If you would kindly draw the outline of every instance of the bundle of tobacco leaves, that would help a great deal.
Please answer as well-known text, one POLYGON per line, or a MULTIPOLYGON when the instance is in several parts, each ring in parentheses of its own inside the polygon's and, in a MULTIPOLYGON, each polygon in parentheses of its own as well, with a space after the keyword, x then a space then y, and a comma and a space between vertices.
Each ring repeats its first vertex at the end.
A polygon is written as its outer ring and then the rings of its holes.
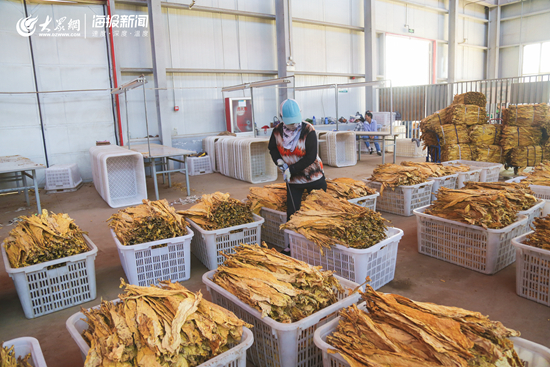
POLYGON ((524 242, 524 244, 539 248, 546 250, 550 250, 550 215, 545 217, 539 217, 535 218, 534 223, 535 229, 533 233, 529 234, 524 242))
POLYGON ((350 248, 363 249, 373 246, 387 237, 385 219, 378 213, 367 208, 352 204, 341 198, 335 198, 321 190, 314 190, 301 205, 300 210, 295 213, 288 222, 282 224, 279 228, 292 230, 302 235, 319 246, 321 253, 323 253, 323 248, 330 248, 336 243, 350 248))
POLYGON ((409 186, 419 184, 428 181, 428 176, 421 171, 418 167, 410 167, 393 164, 381 164, 375 168, 372 175, 368 180, 382 183, 380 193, 382 196, 383 190, 387 187, 393 189, 398 186, 409 186))
POLYGON ((546 160, 535 166, 532 172, 527 175, 527 177, 521 182, 531 185, 550 186, 550 161, 546 160))
POLYGON ((90 251, 83 235, 84 233, 67 214, 58 214, 50 213, 44 208, 41 215, 22 216, 16 227, 10 231, 9 235, 4 239, 3 244, 11 266, 12 268, 19 268, 58 259, 90 251))
POLYGON ((354 199, 375 194, 376 190, 371 188, 367 186, 365 182, 348 178, 341 177, 343 178, 330 179, 326 180, 327 184, 327 192, 331 195, 336 198, 342 198, 347 200, 354 199))
POLYGON ((15 354, 14 346, 9 347, 0 347, 0 367, 33 367, 29 360, 31 357, 31 353, 22 358, 21 356, 17 357, 15 354))
POLYGON ((515 147, 522 146, 537 146, 541 145, 543 134, 541 128, 530 127, 512 126, 503 126, 500 144, 506 152, 507 151, 515 147))
POLYGON ((187 234, 187 230, 184 219, 181 215, 177 214, 174 208, 164 199, 156 201, 151 201, 144 199, 142 204, 135 206, 122 209, 111 216, 108 220, 108 225, 112 228, 121 244, 127 246, 145 243, 169 238, 173 238, 183 236, 187 234))
POLYGON ((432 131, 428 131, 430 132, 423 132, 421 136, 420 135, 420 139, 423 143, 423 149, 427 149, 425 148, 431 146, 436 146, 439 144, 443 144, 443 142, 439 140, 438 136, 439 135, 432 131))
POLYGON ((498 145, 500 141, 501 137, 502 125, 498 124, 484 124, 470 127, 470 139, 473 144, 480 145, 498 145))
POLYGON ((266 185, 263 187, 249 187, 250 193, 246 196, 252 212, 259 215, 262 207, 279 211, 286 212, 287 208, 286 201, 287 203, 287 193, 286 184, 281 183, 277 184, 266 185))
POLYGON ((547 127, 550 123, 550 106, 544 102, 540 104, 518 105, 509 105, 507 108, 503 109, 503 116, 504 124, 512 126, 539 127, 547 127))
POLYGON ((178 211, 178 213, 191 220, 205 230, 213 230, 227 228, 253 222, 254 220, 252 212, 249 205, 230 197, 229 193, 224 194, 220 192, 216 192, 213 194, 207 194, 203 195, 200 202, 189 209, 184 211, 178 211))
POLYGON ((504 163, 505 157, 502 147, 498 145, 475 145, 474 154, 475 160, 478 161, 496 163, 504 163))
POLYGON ((121 283, 125 288, 124 293, 119 295, 121 302, 115 303, 103 300, 99 308, 80 310, 87 318, 88 327, 81 335, 90 347, 84 367, 145 366, 171 367, 196 366, 228 350, 231 344, 240 342, 244 326, 251 327, 231 312, 202 298, 201 292, 193 293, 178 283, 163 280, 158 286, 144 287, 121 283))
POLYGON ((420 124, 420 128, 423 134, 427 132, 434 132, 439 129, 440 126, 446 124, 447 116, 449 112, 449 106, 428 116, 421 120, 420 124))
POLYGON ((245 244, 235 247, 235 254, 223 254, 226 258, 223 265, 219 266, 213 278, 214 282, 231 293, 250 306, 261 312, 263 318, 267 316, 278 322, 287 323, 295 322, 311 315, 316 312, 337 302, 338 296, 343 290, 338 281, 333 275, 334 271, 322 271, 320 267, 313 267, 306 263, 282 254, 275 250, 262 246, 245 244))
POLYGON ((475 146, 468 144, 450 144, 441 146, 441 161, 460 160, 475 160, 475 146))
POLYGON ((453 104, 448 107, 449 110, 446 116, 446 124, 463 125, 469 126, 485 124, 487 122, 487 118, 486 111, 485 107, 481 107, 476 105, 458 104, 453 104))
POLYGON ((455 95, 453 100, 453 104, 478 105, 477 106, 484 108, 486 107, 486 98, 484 94, 480 92, 466 92, 466 93, 455 95))
POLYGON ((417 162, 405 161, 401 163, 402 166, 417 167, 426 175, 429 177, 441 177, 445 176, 452 175, 458 172, 465 172, 464 170, 465 168, 467 172, 470 168, 468 166, 462 165, 444 165, 439 163, 423 162, 417 162))
POLYGON ((439 138, 441 145, 452 144, 466 144, 470 142, 469 132, 467 127, 459 125, 443 125, 435 131, 439 138))
POLYGON ((533 191, 529 187, 529 186, 523 183, 492 182, 481 182, 467 181, 462 189, 470 189, 474 190, 478 189, 483 190, 500 190, 504 191, 506 196, 516 211, 523 211, 531 208, 538 203, 533 191))
POLYGON ((508 198, 507 192, 503 190, 458 189, 449 189, 441 186, 436 195, 436 199, 424 212, 428 214, 451 220, 492 229, 499 229, 507 226, 516 221, 517 213, 516 207, 508 198))
POLYGON ((544 159, 549 157, 549 151, 548 147, 544 146, 520 146, 512 149, 509 154, 509 158, 508 162, 510 166, 517 167, 531 167, 541 163, 544 159))
POLYGON ((361 292, 367 311, 359 308, 355 304, 340 311, 340 319, 336 330, 325 338, 327 342, 337 350, 327 350, 332 354, 338 353, 353 367, 363 366, 368 367, 393 366, 424 367, 446 366, 459 367, 482 366, 519 367, 524 365, 514 350, 512 341, 507 338, 521 335, 517 331, 504 327, 499 321, 492 321, 486 316, 479 313, 459 308, 414 301, 399 295, 376 292, 367 284, 365 293, 361 292))

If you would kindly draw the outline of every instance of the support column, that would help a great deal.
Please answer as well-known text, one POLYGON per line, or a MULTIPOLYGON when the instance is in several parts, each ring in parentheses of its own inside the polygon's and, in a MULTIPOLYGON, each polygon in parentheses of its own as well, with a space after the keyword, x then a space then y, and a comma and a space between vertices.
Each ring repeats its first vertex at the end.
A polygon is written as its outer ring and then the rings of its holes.
POLYGON ((148 7, 151 47, 155 93, 156 108, 160 139, 162 144, 166 146, 172 146, 171 135, 172 128, 167 115, 169 109, 167 87, 166 67, 165 58, 166 52, 165 52, 167 44, 164 29, 164 18, 162 12, 160 0, 147 0, 148 7))
POLYGON ((458 45, 457 39, 458 19, 458 14, 459 0, 449 0, 449 26, 448 57, 448 82, 452 83, 456 81, 456 53, 458 45))
POLYGON ((486 79, 497 79, 499 76, 499 65, 500 27, 501 9, 499 5, 489 9, 488 16, 489 16, 488 31, 488 40, 487 63, 487 70, 486 79))
MULTIPOLYGON (((277 57, 278 77, 280 78, 294 75, 295 67, 295 63, 293 59, 292 26, 291 0, 275 0, 276 14, 277 49, 277 57)), ((280 102, 288 98, 294 98, 293 90, 281 88, 279 91, 280 102)))
MULTIPOLYGON (((379 56, 376 49, 376 35, 375 12, 375 6, 376 0, 364 0, 364 27, 365 61, 365 81, 375 81, 377 76, 377 60, 379 56)), ((374 89, 371 85, 366 88, 366 109, 377 110, 377 106, 375 106, 375 96, 374 89)))

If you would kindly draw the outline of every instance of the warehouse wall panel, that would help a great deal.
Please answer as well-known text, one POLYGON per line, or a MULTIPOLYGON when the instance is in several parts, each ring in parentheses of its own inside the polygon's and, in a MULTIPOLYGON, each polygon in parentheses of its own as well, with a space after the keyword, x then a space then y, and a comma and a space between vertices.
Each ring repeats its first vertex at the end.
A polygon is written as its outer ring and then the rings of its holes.
POLYGON ((460 61, 458 64, 459 66, 457 70, 457 80, 479 80, 484 78, 485 72, 485 50, 469 47, 457 47, 457 57, 460 61))
POLYGON ((292 16, 296 18, 301 18, 319 21, 363 27, 363 0, 292 0, 292 16))
MULTIPOLYGON (((129 33, 124 37, 121 33, 113 39, 117 53, 117 63, 118 67, 129 68, 152 68, 151 40, 149 36, 145 37, 141 35, 138 37, 134 34, 129 33)), ((116 4, 116 14, 125 15, 143 16, 148 14, 147 7, 116 4)), ((169 58, 168 49, 165 57, 169 58)), ((163 9, 163 13, 168 10, 163 9)))
POLYGON ((499 58, 499 69, 501 78, 505 78, 518 76, 519 69, 518 68, 519 62, 519 58, 518 47, 510 47, 506 48, 501 48, 499 58))

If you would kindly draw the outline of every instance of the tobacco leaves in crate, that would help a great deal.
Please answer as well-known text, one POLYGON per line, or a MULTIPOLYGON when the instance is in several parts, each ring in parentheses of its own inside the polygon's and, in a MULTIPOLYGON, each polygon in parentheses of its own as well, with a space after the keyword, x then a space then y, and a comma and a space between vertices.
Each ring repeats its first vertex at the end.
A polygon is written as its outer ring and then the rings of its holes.
POLYGON ((127 246, 145 243, 159 240, 183 236, 187 234, 187 230, 183 216, 177 214, 174 208, 164 199, 156 201, 151 201, 144 199, 142 204, 120 210, 109 218, 109 225, 113 230, 122 245, 127 246))
POLYGON ((531 185, 550 186, 550 161, 546 160, 535 166, 532 172, 528 174, 526 178, 521 182, 531 185))
POLYGON ((203 299, 201 292, 193 293, 178 283, 163 280, 158 286, 144 287, 121 283, 125 288, 123 293, 119 295, 120 303, 102 301, 100 307, 81 311, 87 318, 88 327, 81 335, 90 347, 85 363, 85 367, 143 366, 172 367, 180 366, 191 367, 199 365, 229 349, 231 344, 238 343, 242 338, 243 326, 251 327, 232 313, 217 305, 203 299))
POLYGON ((250 223, 254 221, 253 215, 249 205, 230 197, 229 193, 214 192, 216 193, 203 195, 200 202, 189 209, 184 211, 178 211, 178 213, 191 220, 205 230, 216 230, 250 223))
POLYGON ((534 223, 535 228, 534 232, 528 235, 524 243, 524 244, 535 247, 550 251, 550 215, 545 217, 539 217, 535 218, 534 223))
POLYGON ((372 175, 369 179, 371 181, 382 183, 380 193, 382 195, 384 189, 388 188, 393 189, 398 186, 410 186, 422 183, 428 181, 428 176, 421 170, 417 167, 412 167, 404 166, 388 163, 379 165, 375 168, 372 175))
MULTIPOLYGON (((14 346, 9 347, 0 347, 0 367, 34 367, 30 362, 31 357, 31 353, 23 357, 19 356, 18 358, 15 354, 14 346)), ((1 345, 4 343, 0 344, 1 345)))
POLYGON ((58 214, 50 213, 44 208, 41 215, 21 216, 21 220, 3 241, 3 245, 6 251, 11 267, 16 268, 28 266, 87 252, 89 248, 83 236, 84 232, 75 224, 72 218, 67 214, 58 214))
POLYGON ((451 175, 455 174, 459 172, 466 172, 470 170, 470 167, 465 165, 460 164, 452 165, 444 165, 440 163, 424 162, 419 162, 405 161, 401 162, 401 166, 416 167, 429 177, 442 177, 451 175))
POLYGON ((476 182, 470 181, 465 183, 464 189, 494 190, 501 190, 505 193, 506 197, 511 203, 515 211, 525 211, 537 204, 537 199, 534 192, 530 189, 528 185, 521 183, 493 182, 476 182))
POLYGON ((328 354, 339 354, 353 367, 369 367, 392 366, 425 367, 445 366, 462 367, 481 366, 518 367, 524 365, 513 348, 513 342, 507 338, 521 335, 517 331, 507 328, 497 321, 493 321, 480 313, 459 308, 414 301, 399 295, 376 292, 368 284, 362 296, 367 312, 358 308, 355 304, 340 311, 340 319, 335 331, 326 337, 326 342, 337 350, 329 349, 328 354))
POLYGON ((235 247, 235 254, 223 254, 226 258, 223 265, 219 266, 213 277, 214 282, 250 306, 261 312, 263 318, 267 316, 278 322, 285 323, 290 323, 298 321, 338 301, 338 293, 344 292, 338 281, 333 275, 334 271, 322 271, 320 267, 313 267, 306 263, 282 254, 275 250, 262 246, 245 244, 235 247))

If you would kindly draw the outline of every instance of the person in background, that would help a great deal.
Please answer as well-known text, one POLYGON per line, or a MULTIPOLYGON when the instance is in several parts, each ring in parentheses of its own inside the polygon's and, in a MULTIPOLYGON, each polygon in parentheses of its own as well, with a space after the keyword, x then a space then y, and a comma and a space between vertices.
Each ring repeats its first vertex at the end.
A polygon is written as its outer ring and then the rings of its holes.
MULTIPOLYGON (((372 118, 373 116, 371 112, 367 110, 365 113, 364 131, 378 132, 378 128, 377 121, 372 118)), ((381 156, 381 152, 379 144, 377 141, 374 141, 374 145, 376 149, 378 155, 381 156)), ((368 140, 366 140, 365 143, 370 154, 374 153, 372 148, 371 148, 368 140)), ((371 139, 376 139, 379 137, 375 136, 373 136, 368 138, 371 139)))
MULTIPOLYGON (((310 192, 315 189, 321 189, 326 191, 327 186, 323 169, 323 164, 317 153, 317 136, 313 125, 302 121, 301 111, 296 101, 292 99, 287 99, 280 104, 280 114, 283 123, 278 124, 273 130, 268 146, 273 161, 283 173, 283 178, 287 185, 287 221, 301 206, 301 200, 304 190, 310 192)), ((290 255, 290 248, 285 248, 282 253, 290 255)))

